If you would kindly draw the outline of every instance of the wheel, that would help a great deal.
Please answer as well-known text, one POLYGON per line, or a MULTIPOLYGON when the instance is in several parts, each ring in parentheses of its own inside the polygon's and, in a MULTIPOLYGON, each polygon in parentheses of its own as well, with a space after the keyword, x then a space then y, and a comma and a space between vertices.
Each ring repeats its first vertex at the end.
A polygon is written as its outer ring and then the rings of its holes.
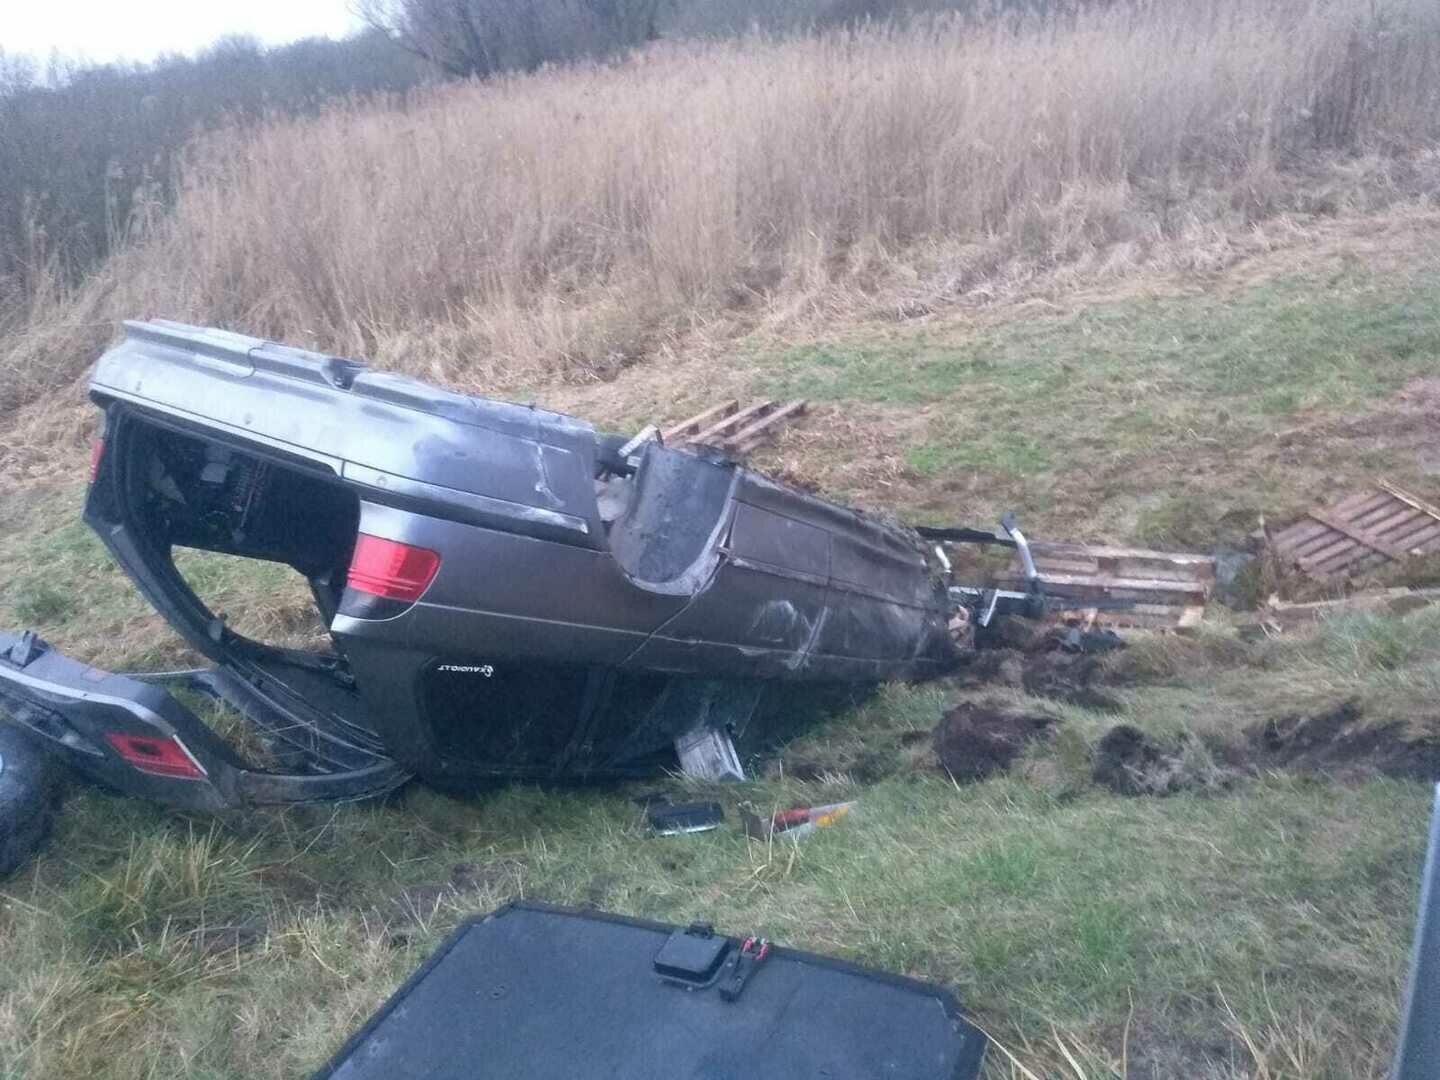
POLYGON ((65 770, 62 763, 35 739, 12 722, 0 720, 0 881, 24 865, 42 846, 48 837, 58 811, 65 770))

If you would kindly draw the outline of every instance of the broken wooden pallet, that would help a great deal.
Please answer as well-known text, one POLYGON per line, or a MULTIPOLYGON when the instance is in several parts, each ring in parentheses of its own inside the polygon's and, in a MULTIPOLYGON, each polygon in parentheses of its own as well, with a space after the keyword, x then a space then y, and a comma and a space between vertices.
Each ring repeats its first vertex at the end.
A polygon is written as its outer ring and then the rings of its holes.
POLYGON ((1248 631, 1260 631, 1268 635, 1311 625, 1337 614, 1356 612, 1373 612, 1394 616, 1400 616, 1440 602, 1440 588, 1412 589, 1397 587, 1387 589, 1368 591, 1337 599, 1298 603, 1286 603, 1273 598, 1251 618, 1236 624, 1243 636, 1248 631))
MULTIPOLYGON (((1046 594, 1074 601, 1074 608, 1060 613, 1061 618, 1140 628, 1169 629, 1192 626, 1201 620, 1215 577, 1215 559, 1211 556, 1096 545, 1040 541, 1030 541, 1031 553, 1046 594), (1095 605, 1122 601, 1131 606, 1119 610, 1095 605)), ((1004 588, 1025 588, 1023 569, 1017 554, 997 583, 1004 588)))
POLYGON ((1271 546, 1281 561, 1316 579, 1350 577, 1390 562, 1440 550, 1440 509, 1384 480, 1374 488, 1348 496, 1332 506, 1309 511, 1306 517, 1271 535, 1271 546))
POLYGON ((709 408, 663 431, 662 440, 669 445, 704 444, 715 446, 738 456, 745 455, 776 436, 785 423, 804 414, 809 402, 799 399, 783 402, 764 400, 756 402, 742 409, 736 399, 709 408))

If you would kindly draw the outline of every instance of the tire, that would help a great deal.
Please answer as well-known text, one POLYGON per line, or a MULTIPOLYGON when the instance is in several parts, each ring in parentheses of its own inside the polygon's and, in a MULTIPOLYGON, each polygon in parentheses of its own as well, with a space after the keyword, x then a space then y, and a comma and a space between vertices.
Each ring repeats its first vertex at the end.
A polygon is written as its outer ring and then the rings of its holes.
POLYGON ((40 849, 48 837, 57 815, 62 794, 65 771, 63 764, 47 749, 12 722, 0 720, 0 880, 4 879, 26 864, 40 849))

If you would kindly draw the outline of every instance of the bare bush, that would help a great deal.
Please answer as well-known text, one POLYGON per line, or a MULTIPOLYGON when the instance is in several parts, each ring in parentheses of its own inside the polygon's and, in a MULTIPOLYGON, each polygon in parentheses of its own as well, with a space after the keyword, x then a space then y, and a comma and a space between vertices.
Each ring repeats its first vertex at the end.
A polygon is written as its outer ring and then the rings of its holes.
POLYGON ((366 21, 400 46, 435 63, 453 77, 486 77, 509 70, 533 71, 544 64, 598 55, 656 38, 659 0, 360 0, 359 9, 366 21))
POLYGON ((120 317, 158 315, 215 323, 374 359, 467 388, 533 387, 545 379, 605 377, 684 331, 732 309, 793 306, 822 294, 859 296, 892 280, 920 281, 942 297, 982 289, 1029 269, 1123 256, 1137 262, 1157 243, 1205 242, 1287 210, 1330 212, 1424 191, 1440 131, 1440 38, 1432 5, 1410 0, 1368 0, 1204 0, 1198 3, 1138 3, 1053 17, 878 26, 802 39, 659 45, 625 60, 422 90, 401 107, 342 102, 312 119, 230 130, 203 138, 187 155, 173 212, 68 300, 18 315, 0 345, 0 409, 75 376, 93 356, 94 340, 120 317))
POLYGON ((401 91, 434 74, 432 66, 400 52, 378 34, 361 34, 342 41, 315 39, 269 49, 241 35, 222 39, 197 57, 167 57, 153 64, 82 65, 52 58, 43 77, 32 61, 0 52, 0 313, 43 303, 54 282, 75 283, 118 244, 135 240, 173 196, 173 155, 201 129, 313 111, 330 96, 401 91))

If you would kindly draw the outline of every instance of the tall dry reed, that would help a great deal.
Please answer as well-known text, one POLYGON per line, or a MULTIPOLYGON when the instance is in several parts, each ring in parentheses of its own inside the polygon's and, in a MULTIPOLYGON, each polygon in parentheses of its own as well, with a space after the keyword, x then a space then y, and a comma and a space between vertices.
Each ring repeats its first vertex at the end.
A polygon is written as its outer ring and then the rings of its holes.
POLYGON ((794 39, 662 45, 615 64, 563 69, 423 92, 402 103, 339 103, 317 118, 213 134, 192 147, 174 212, 142 242, 114 257, 76 296, 42 305, 0 343, 0 409, 76 375, 119 317, 158 315, 208 322, 360 355, 469 387, 535 385, 548 379, 600 377, 651 352, 670 335, 731 311, 845 288, 859 293, 908 276, 944 293, 977 288, 1016 259, 1049 266, 1122 244, 1134 252, 1197 228, 1242 226, 1281 210, 1331 212, 1420 183, 1414 171, 1440 140, 1440 17, 1426 0, 1143 0, 1024 19, 947 20, 794 39))

